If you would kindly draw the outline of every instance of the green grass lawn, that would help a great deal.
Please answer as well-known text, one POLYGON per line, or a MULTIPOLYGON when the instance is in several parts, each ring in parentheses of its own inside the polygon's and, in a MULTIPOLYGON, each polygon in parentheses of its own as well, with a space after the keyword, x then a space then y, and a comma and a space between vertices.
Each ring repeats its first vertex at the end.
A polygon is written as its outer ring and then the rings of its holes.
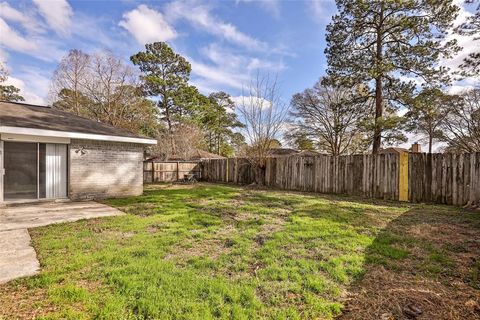
MULTIPOLYGON (((86 319, 331 319, 343 313, 348 318, 352 310, 374 309, 377 295, 388 286, 402 286, 397 277, 403 277, 409 285, 418 281, 424 285, 439 285, 445 292, 445 303, 460 315, 475 315, 475 309, 456 310, 456 305, 448 302, 451 292, 465 292, 460 304, 472 299, 479 302, 480 234, 480 214, 445 206, 410 205, 391 202, 361 200, 344 197, 253 190, 219 185, 203 184, 195 186, 149 186, 143 196, 109 200, 105 202, 124 211, 127 215, 55 225, 29 230, 42 267, 39 275, 0 286, 0 318, 86 319), (378 283, 386 273, 393 277, 390 283, 378 283), (461 281, 461 288, 449 285, 453 280, 461 281), (372 296, 367 303, 361 299, 365 293, 372 296), (367 281, 369 274, 381 273, 367 281)), ((387 307, 383 308, 394 315, 400 311, 387 307)), ((425 315, 429 307, 419 302, 425 315)))

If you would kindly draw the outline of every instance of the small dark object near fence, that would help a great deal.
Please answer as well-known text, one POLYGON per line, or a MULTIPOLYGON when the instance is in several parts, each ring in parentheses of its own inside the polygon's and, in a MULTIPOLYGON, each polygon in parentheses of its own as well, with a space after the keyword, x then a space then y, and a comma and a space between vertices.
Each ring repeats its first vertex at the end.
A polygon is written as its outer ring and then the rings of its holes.
POLYGON ((197 177, 196 179, 196 174, 186 174, 183 179, 179 180, 179 182, 187 184, 194 184, 198 182, 197 177))

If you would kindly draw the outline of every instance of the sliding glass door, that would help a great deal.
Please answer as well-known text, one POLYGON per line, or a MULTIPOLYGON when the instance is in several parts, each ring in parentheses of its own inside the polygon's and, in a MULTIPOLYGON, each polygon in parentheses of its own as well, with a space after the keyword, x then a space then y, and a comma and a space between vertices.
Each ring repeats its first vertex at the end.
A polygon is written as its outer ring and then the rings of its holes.
POLYGON ((28 199, 38 199, 37 170, 37 158, 38 156, 37 143, 4 142, 4 167, 5 171, 4 180, 4 200, 6 201, 28 199))
POLYGON ((67 195, 67 146, 63 144, 34 143, 14 142, 4 141, 4 167, 5 171, 4 188, 4 200, 8 201, 38 199, 44 199, 65 198, 67 195))

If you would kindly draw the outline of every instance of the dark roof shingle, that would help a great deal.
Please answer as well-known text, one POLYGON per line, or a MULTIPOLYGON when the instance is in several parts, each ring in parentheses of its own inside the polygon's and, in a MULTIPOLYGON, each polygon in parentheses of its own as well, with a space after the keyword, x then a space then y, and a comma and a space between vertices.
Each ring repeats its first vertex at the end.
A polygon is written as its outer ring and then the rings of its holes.
POLYGON ((48 130, 94 134, 118 136, 136 138, 146 138, 135 134, 126 130, 114 127, 53 108, 45 106, 40 106, 22 103, 0 101, 0 126, 6 126, 48 130))

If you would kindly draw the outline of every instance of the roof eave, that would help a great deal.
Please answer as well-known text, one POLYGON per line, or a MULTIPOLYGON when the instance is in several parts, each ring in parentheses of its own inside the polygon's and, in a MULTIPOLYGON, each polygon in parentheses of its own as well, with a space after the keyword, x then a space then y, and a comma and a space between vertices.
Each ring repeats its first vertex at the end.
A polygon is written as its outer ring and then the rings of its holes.
POLYGON ((77 139, 81 139, 103 141, 134 143, 152 145, 156 145, 157 141, 153 139, 144 138, 136 137, 130 137, 114 135, 94 134, 88 133, 74 132, 40 129, 22 127, 0 126, 0 133, 19 134, 39 136, 50 137, 59 137, 77 139))

